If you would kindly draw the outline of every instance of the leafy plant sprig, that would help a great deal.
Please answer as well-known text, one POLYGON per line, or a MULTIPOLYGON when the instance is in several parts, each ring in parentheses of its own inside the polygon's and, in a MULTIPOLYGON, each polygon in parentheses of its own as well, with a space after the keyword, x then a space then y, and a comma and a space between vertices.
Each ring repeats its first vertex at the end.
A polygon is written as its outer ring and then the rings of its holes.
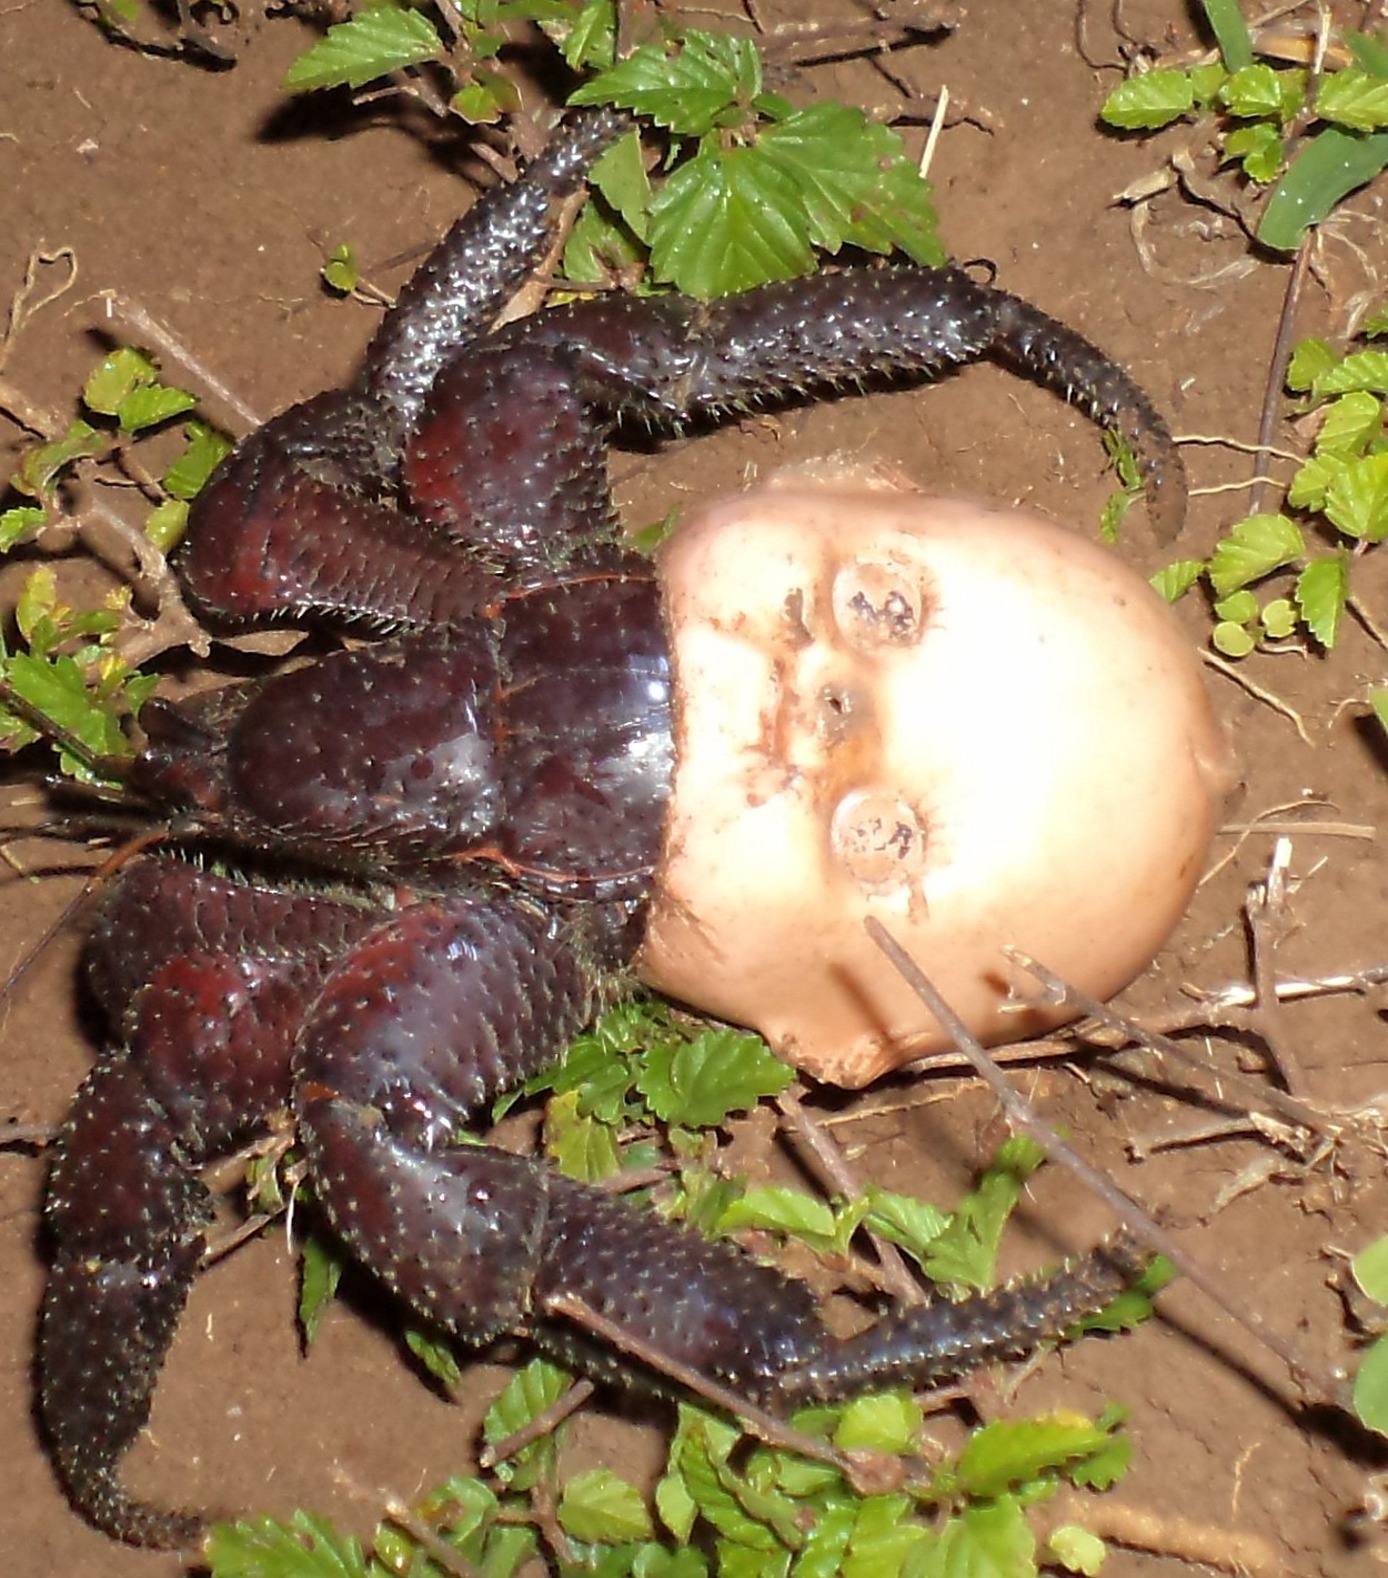
POLYGON ((1220 46, 1221 60, 1185 70, 1157 67, 1131 77, 1111 93, 1099 113, 1106 124, 1125 130, 1156 130, 1180 120, 1211 118, 1221 163, 1236 164, 1255 187, 1269 189, 1256 225, 1256 240, 1275 251, 1294 252, 1308 227, 1321 223, 1341 200, 1388 168, 1388 42, 1349 29, 1337 31, 1348 63, 1315 75, 1300 67, 1279 69, 1259 53, 1234 0, 1203 0, 1206 14, 1220 46))
POLYGON ((850 245, 880 254, 899 249, 922 263, 943 263, 929 190, 895 132, 843 104, 823 102, 800 110, 765 88, 760 54, 752 39, 694 29, 674 29, 616 61, 616 15, 611 0, 542 3, 471 0, 456 9, 459 40, 450 46, 427 13, 386 1, 336 26, 292 66, 285 84, 292 91, 363 85, 391 72, 443 67, 456 87, 448 104, 467 120, 494 120, 516 105, 499 87, 510 82, 482 60, 492 59, 519 20, 536 20, 572 69, 593 73, 570 97, 575 105, 612 105, 638 113, 661 129, 667 142, 654 178, 634 133, 598 161, 590 177, 598 196, 582 213, 564 252, 565 275, 577 285, 637 281, 707 299, 810 272, 820 256, 850 245))
MULTIPOLYGON (((45 527, 61 519, 61 496, 67 487, 99 465, 113 461, 141 483, 147 506, 140 528, 155 554, 165 554, 181 537, 190 502, 231 444, 222 434, 192 416, 197 401, 190 393, 162 382, 152 361, 138 349, 118 348, 102 359, 86 380, 81 396, 86 415, 73 420, 59 438, 29 447, 9 481, 10 494, 26 500, 0 510, 0 554, 33 541, 45 527), (147 438, 180 424, 184 447, 157 475, 149 472, 137 450, 147 438)), ((139 673, 121 657, 117 647, 130 622, 130 590, 116 589, 95 609, 74 609, 61 602, 53 569, 41 565, 31 573, 16 606, 16 625, 23 649, 0 653, 0 748, 15 751, 44 736, 58 740, 61 770, 90 782, 103 780, 96 759, 118 760, 132 751, 123 725, 136 714, 156 682, 154 677, 139 673)))
MULTIPOLYGON (((1388 536, 1388 425, 1384 416, 1388 393, 1388 350, 1367 344, 1343 354, 1321 339, 1306 339, 1294 349, 1287 384, 1320 419, 1310 455, 1293 476, 1285 496, 1288 512, 1264 513, 1244 517, 1229 528, 1207 560, 1180 560, 1152 578, 1159 591, 1173 602, 1203 578, 1213 595, 1217 623, 1212 634, 1213 646, 1226 657, 1239 658, 1264 645, 1306 633, 1325 651, 1334 647, 1351 600, 1351 564, 1388 536)), ((1379 310, 1361 325, 1362 341, 1388 337, 1388 311, 1379 310)))

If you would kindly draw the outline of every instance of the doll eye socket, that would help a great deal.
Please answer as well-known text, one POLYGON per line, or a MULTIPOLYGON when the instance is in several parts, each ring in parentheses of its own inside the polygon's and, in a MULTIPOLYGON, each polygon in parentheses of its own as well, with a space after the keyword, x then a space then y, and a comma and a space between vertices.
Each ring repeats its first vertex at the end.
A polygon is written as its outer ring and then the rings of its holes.
POLYGON ((914 567, 886 558, 856 560, 837 571, 832 588, 832 610, 836 625, 850 644, 864 652, 910 647, 922 640, 928 619, 928 601, 920 573, 914 567))
POLYGON ((845 795, 834 810, 830 830, 830 845, 845 870, 866 889, 878 890, 901 887, 911 882, 921 871, 926 860, 928 828, 920 815, 902 799, 887 792, 858 790, 845 795))

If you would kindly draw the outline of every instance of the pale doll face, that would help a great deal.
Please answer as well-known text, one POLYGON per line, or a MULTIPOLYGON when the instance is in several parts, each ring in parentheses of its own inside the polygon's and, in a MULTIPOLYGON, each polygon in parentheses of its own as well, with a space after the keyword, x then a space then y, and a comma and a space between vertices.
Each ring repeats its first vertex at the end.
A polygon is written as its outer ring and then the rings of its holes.
POLYGON ((788 1060, 818 1078, 853 1086, 949 1042, 862 928, 875 914, 919 962, 954 1008, 984 1040, 1020 1039, 1064 1016, 1014 1001, 1036 987, 1002 952, 1012 942, 1098 997, 1116 992, 1151 960, 1184 909, 1202 866, 1232 766, 1193 653, 1166 605, 1109 551, 1041 518, 840 481, 824 485, 785 481, 712 506, 680 527, 662 557, 678 680, 678 762, 665 857, 639 968, 650 984, 725 1018, 757 1027, 788 1060))

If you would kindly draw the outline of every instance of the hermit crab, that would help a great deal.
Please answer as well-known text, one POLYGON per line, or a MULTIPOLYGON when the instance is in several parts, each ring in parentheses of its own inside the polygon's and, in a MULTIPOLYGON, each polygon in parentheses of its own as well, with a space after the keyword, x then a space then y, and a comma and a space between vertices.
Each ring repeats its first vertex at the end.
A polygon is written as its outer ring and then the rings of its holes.
MULTIPOLYGON (((1123 1276, 1114 1256, 960 1304, 932 1301, 842 1341, 828 1333, 809 1290, 746 1257, 492 1144, 476 1132, 493 1095, 540 1070, 638 974, 719 1013, 755 1019, 737 988, 701 994, 700 978, 732 950, 715 930, 747 903, 720 899, 706 911, 663 872, 743 859, 755 841, 698 843, 700 683, 730 706, 739 686, 709 669, 708 639, 769 627, 777 659, 748 681, 732 751, 765 753, 738 793, 749 816, 783 795, 821 797, 815 763, 832 763, 835 789, 825 812, 862 903, 903 924, 923 890, 924 846, 945 824, 871 742, 886 737, 867 674, 874 661, 896 673, 945 606, 908 528, 843 572, 822 524, 804 528, 805 569, 770 596, 720 560, 742 528, 706 523, 656 563, 627 544, 608 495, 603 446, 619 420, 669 431, 768 401, 889 379, 919 379, 985 355, 1058 388, 1134 447, 1153 511, 1168 530, 1180 523, 1185 479, 1165 425, 1132 380, 1074 332, 964 271, 900 265, 846 268, 716 302, 617 296, 572 303, 493 330, 498 310, 547 248, 557 207, 624 123, 600 111, 572 120, 517 182, 480 201, 450 232, 383 319, 355 381, 283 412, 239 445, 197 499, 177 568, 189 598, 211 625, 234 629, 272 620, 346 632, 352 641, 258 679, 145 709, 127 790, 169 824, 164 852, 128 865, 103 900, 91 931, 88 978, 112 1031, 55 1144, 45 1217, 51 1267, 38 1340, 39 1413, 58 1471, 78 1511, 121 1540, 176 1547, 197 1537, 198 1517, 143 1504, 123 1486, 121 1460, 147 1419, 158 1374, 204 1252, 210 1199, 198 1173, 287 1108, 327 1227, 415 1315, 473 1343, 518 1333, 603 1378, 641 1367, 568 1316, 581 1306, 677 1366, 775 1410, 888 1380, 931 1382, 1054 1333, 1111 1295, 1123 1276), (823 621, 848 629, 851 663, 815 668, 823 621)), ((1183 833, 1171 892, 1137 950, 1155 948, 1193 878, 1213 812, 1206 808, 1183 833)), ((1199 784, 1218 751, 1212 724, 1182 676, 1196 718, 1177 769, 1199 784)), ((780 493, 757 540, 765 560, 796 561, 795 528, 780 493)), ((917 1030, 885 1021, 871 1039, 877 1065, 901 1060, 917 1030)), ((778 1039, 816 1072, 852 1082, 876 1071, 813 1061, 799 1032, 778 1039)), ((784 971, 852 973, 821 938, 784 971)), ((1143 588, 1112 593, 1119 623, 1153 621, 1143 588)), ((897 728, 927 732, 930 715, 896 686, 897 728)), ((847 982, 871 1017, 875 989, 847 982)))

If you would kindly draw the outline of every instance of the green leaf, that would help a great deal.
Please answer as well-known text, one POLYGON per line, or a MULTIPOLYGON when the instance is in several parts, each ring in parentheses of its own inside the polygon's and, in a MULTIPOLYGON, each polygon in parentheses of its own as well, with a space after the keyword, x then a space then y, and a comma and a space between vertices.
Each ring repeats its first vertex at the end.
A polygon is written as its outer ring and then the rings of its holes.
POLYGON ((572 1476, 564 1487, 557 1511, 560 1524, 571 1537, 586 1542, 618 1543, 652 1538, 653 1530, 650 1516, 637 1489, 605 1467, 572 1476))
POLYGON ((1306 392, 1311 390, 1316 380, 1340 362, 1339 354, 1326 340, 1315 337, 1305 337, 1294 346, 1285 380, 1287 388, 1295 392, 1306 392))
POLYGON ((1100 111, 1100 117, 1109 124, 1127 130, 1161 128, 1192 111, 1195 100, 1190 77, 1186 72, 1159 68, 1142 73, 1122 83, 1109 95, 1100 111))
POLYGON ((1111 1407, 1106 1409, 1098 1422, 1101 1427, 1111 1432, 1105 1445, 1097 1448, 1091 1455, 1067 1465, 1063 1471, 1064 1477, 1079 1487, 1096 1491, 1107 1490, 1124 1478, 1130 1469, 1132 1458, 1132 1444, 1128 1436, 1117 1429, 1126 1419, 1125 1411, 1111 1407))
POLYGON ((1005 1142, 973 1192, 963 1200, 945 1229, 932 1242, 922 1264, 927 1275, 938 1283, 981 1289, 993 1286, 996 1255, 1003 1228, 1027 1181, 1045 1157, 1035 1142, 1019 1134, 1005 1142))
POLYGON ((20 590, 15 609, 15 621, 21 636, 32 647, 38 644, 37 635, 43 622, 51 623, 57 609, 56 592, 56 574, 51 565, 40 565, 28 576, 20 590))
POLYGON ((305 1347, 312 1347, 323 1315, 335 1296, 345 1264, 344 1259, 334 1246, 320 1236, 312 1235, 303 1242, 299 1263, 299 1288, 298 1317, 305 1347))
POLYGON ((1114 1429, 1067 1409, 1029 1419, 993 1421, 973 1433, 954 1467, 959 1489, 971 1496, 990 1499, 1090 1457, 1109 1447, 1114 1429))
POLYGON ((514 82, 500 73, 474 65, 472 80, 463 84, 454 94, 449 105, 459 117, 471 125, 494 125, 506 114, 515 112, 520 106, 520 96, 514 82))
POLYGON ((715 1541, 718 1578, 788 1578, 792 1555, 789 1550, 780 1549, 767 1551, 746 1547, 724 1539, 715 1541))
POLYGON ((1105 1542, 1098 1536, 1079 1525, 1067 1524, 1053 1529, 1046 1541, 1047 1565, 1059 1565, 1069 1572, 1080 1574, 1082 1578, 1096 1578, 1101 1571, 1108 1552, 1105 1542))
POLYGON ((1388 125, 1388 81, 1355 68, 1347 68, 1322 77, 1315 105, 1316 113, 1322 118, 1355 131, 1372 132, 1388 125))
POLYGON ((1313 457, 1304 463, 1293 476, 1287 491, 1286 502, 1289 507, 1299 509, 1322 510, 1330 486, 1349 462, 1331 454, 1313 457))
POLYGON ((1372 36, 1350 29, 1343 29, 1341 35, 1359 68, 1374 76, 1388 78, 1388 44, 1372 36))
POLYGON ((579 1113, 580 1095, 576 1090, 555 1095, 547 1104, 544 1123, 544 1144, 546 1154, 559 1170, 568 1176, 584 1182, 594 1183, 616 1175, 621 1169, 615 1137, 611 1128, 597 1119, 579 1113))
POLYGON ((563 278, 580 285, 603 283, 622 274, 642 274, 645 269, 645 252, 629 229, 601 200, 590 200, 581 210, 566 240, 562 264, 563 278))
POLYGON ((800 194, 793 180, 751 147, 724 149, 711 139, 696 157, 671 173, 652 203, 651 262, 657 278, 698 299, 738 293, 756 285, 803 275, 813 267, 814 253, 803 232, 800 194))
POLYGON ((1258 226, 1256 239, 1274 250, 1295 251, 1307 227, 1321 223, 1343 197, 1375 178, 1388 164, 1388 132, 1363 137, 1333 126, 1324 129, 1306 143, 1271 193, 1258 226))
POLYGON ((1216 624, 1211 635, 1211 641, 1216 650, 1226 657, 1237 659, 1248 656, 1255 648, 1258 640, 1244 624, 1226 621, 1216 624))
POLYGON ((18 469, 11 479, 11 485, 16 491, 37 498, 47 497, 63 470, 76 460, 101 454, 108 446, 108 439, 88 423, 79 419, 72 422, 61 439, 25 451, 18 469))
POLYGON ((920 1578, 1036 1578, 1035 1543, 1020 1506, 1013 1498, 1008 1497, 992 1503, 971 1506, 949 1521, 925 1564, 916 1569, 920 1578))
MULTIPOLYGON (((715 1432, 706 1420, 698 1420, 690 1425, 679 1446, 679 1467, 685 1491, 695 1504, 699 1513, 721 1536, 735 1544, 763 1554, 783 1549, 783 1544, 762 1516, 750 1514, 744 1504, 743 1487, 734 1473, 726 1468, 727 1453, 732 1449, 723 1432, 715 1432)), ((780 1499, 794 1516, 794 1503, 787 1498, 780 1499)))
POLYGON ((652 190, 645 166, 639 134, 633 131, 620 139, 596 161, 589 173, 589 181, 611 208, 619 214, 632 233, 640 240, 647 240, 652 190))
POLYGON ((1293 521, 1280 514, 1262 514, 1249 517, 1235 524, 1216 546, 1209 561, 1208 576, 1216 595, 1223 597, 1304 556, 1306 547, 1302 533, 1293 521))
POLYGON ((817 1515, 805 1544, 797 1555, 791 1570, 790 1578, 838 1578, 858 1517, 858 1507, 854 1501, 844 1498, 828 1506, 817 1515))
POLYGON ((1283 162, 1283 145, 1277 127, 1270 122, 1260 122, 1235 129, 1224 139, 1223 154, 1225 158, 1240 160, 1245 174, 1259 184, 1269 184, 1276 179, 1283 162))
POLYGON ((686 1043, 652 1045, 635 1082, 654 1114, 663 1121, 707 1128, 721 1123, 732 1113, 751 1109, 764 1097, 778 1094, 793 1081, 793 1073, 771 1053, 759 1036, 727 1028, 708 1028, 686 1043))
POLYGON ((286 92, 296 93, 345 85, 357 88, 374 79, 422 62, 445 57, 445 48, 433 24, 419 11, 400 8, 393 4, 380 4, 328 29, 327 36, 294 61, 281 84, 286 92))
POLYGON ((661 43, 646 44, 607 71, 601 73, 572 94, 569 102, 580 105, 613 104, 648 118, 680 135, 701 136, 721 124, 724 113, 732 105, 748 105, 761 89, 761 63, 755 44, 749 39, 689 29, 681 45, 673 50, 661 43))
POLYGON ((163 486, 175 498, 188 501, 199 493, 214 469, 232 451, 231 441, 222 433, 202 422, 192 421, 184 428, 188 446, 166 471, 162 480, 163 486))
POLYGON ((1166 566, 1150 578, 1150 584, 1166 601, 1173 603, 1183 596, 1199 579, 1207 567, 1204 560, 1178 560, 1166 566))
POLYGON ((157 376, 154 364, 144 353, 129 347, 120 347, 106 356, 88 377, 83 389, 82 400, 89 409, 106 416, 115 416, 122 404, 134 390, 154 382, 157 376))
POLYGON ((122 401, 116 414, 119 427, 127 434, 137 433, 193 409, 197 403, 195 397, 186 391, 155 383, 136 388, 122 401))
MULTIPOLYGON (((873 193, 857 206, 847 240, 854 245, 883 255, 896 248, 926 267, 944 267, 948 257, 937 233, 930 185, 922 178, 915 162, 904 156, 892 160, 879 173, 873 193)), ((869 122, 868 132, 887 132, 894 137, 890 129, 869 122)))
POLYGON ((1367 699, 1376 719, 1384 733, 1388 736, 1388 686, 1376 686, 1369 689, 1367 699))
POLYGON ((676 1431, 671 1440, 664 1472, 656 1484, 653 1497, 657 1513, 661 1521, 680 1544, 687 1543, 699 1514, 698 1504, 685 1481, 682 1463, 686 1444, 705 1418, 713 1420, 712 1416, 689 1404, 682 1403, 678 1405, 676 1431))
POLYGON ((870 1185, 866 1193, 871 1207, 865 1220, 869 1229, 904 1249, 919 1262, 923 1261, 930 1247, 947 1225, 950 1217, 935 1206, 917 1198, 895 1193, 870 1185))
POLYGON ((1224 64, 1232 73, 1247 67, 1252 62, 1253 52, 1250 34, 1237 0, 1202 0, 1205 14, 1219 47, 1224 64))
POLYGON ((1362 337, 1373 338, 1388 336, 1388 305, 1384 305, 1369 313, 1360 324, 1359 333, 1362 337))
POLYGON ((0 552, 7 552, 42 527, 46 519, 46 511, 40 506, 16 506, 0 513, 0 552))
POLYGON ((1382 431, 1383 402, 1365 390, 1356 390, 1333 401, 1325 407, 1321 425, 1315 440, 1315 448, 1318 455, 1332 454, 1344 458, 1354 458, 1362 454, 1372 438, 1382 431))
POLYGON ((1245 624, 1257 616, 1259 607, 1256 595, 1251 591, 1245 589, 1236 592, 1214 604, 1214 612, 1219 619, 1245 624))
POLYGON ((723 1235, 750 1228, 761 1229, 793 1235, 820 1245, 834 1242, 835 1220, 831 1208, 822 1200, 796 1189, 764 1186, 751 1188, 728 1204, 719 1217, 716 1230, 723 1235))
MULTIPOLYGON (((1357 1284, 1366 1295, 1378 1303, 1388 1306, 1388 1235, 1373 1241, 1357 1254, 1351 1263, 1351 1270, 1357 1284)), ((1377 690, 1380 697, 1388 695, 1382 686, 1377 690)), ((1375 712, 1379 711, 1379 702, 1375 700, 1375 712)))
POLYGON ((1351 462, 1336 476, 1327 489, 1324 511, 1328 519, 1345 535, 1369 542, 1380 542, 1388 531, 1388 453, 1377 453, 1351 462))
POLYGON ((1221 62, 1210 62, 1192 68, 1189 74, 1196 107, 1203 110, 1215 110, 1218 93, 1228 78, 1229 72, 1221 62))
POLYGON ((614 64, 616 43, 616 19, 615 0, 589 0, 573 21, 545 21, 541 23, 545 32, 559 44, 566 63, 571 69, 606 70, 614 64))
POLYGON ((415 1327, 407 1327, 404 1332, 404 1340, 407 1348, 431 1375, 445 1387, 451 1389, 459 1385, 463 1376, 463 1371, 451 1342, 447 1337, 415 1327))
POLYGON ((1381 394, 1388 393, 1388 351, 1370 349, 1352 353, 1325 371, 1316 380, 1312 391, 1319 399, 1358 390, 1375 392, 1381 394))
POLYGON ((339 1533, 326 1519, 298 1510, 283 1524, 269 1517, 212 1526, 203 1553, 212 1578, 368 1578, 368 1570, 358 1540, 339 1533))
POLYGON ((892 1578, 908 1569, 913 1575, 927 1571, 919 1563, 932 1542, 932 1534, 919 1523, 907 1517, 912 1504, 905 1495, 877 1495, 863 1498, 858 1509, 846 1556, 840 1569, 842 1578, 892 1578))
POLYGON ((1349 561, 1347 553, 1341 551, 1314 560, 1303 569, 1296 583, 1294 595, 1303 620, 1321 645, 1328 650, 1334 647, 1340 622, 1347 605, 1349 586, 1349 561))
POLYGON ((825 101, 796 112, 762 132, 755 145, 756 155, 789 179, 787 184, 798 193, 804 233, 813 245, 834 254, 849 239, 870 250, 888 252, 901 243, 916 256, 924 249, 940 262, 928 187, 911 161, 906 159, 900 138, 889 127, 868 122, 861 110, 825 101), (884 174, 892 175, 892 183, 884 188, 884 174))
MULTIPOLYGON (((562 1398, 573 1384, 573 1377, 562 1368, 541 1358, 529 1362, 514 1374, 487 1411, 482 1422, 482 1437, 488 1448, 493 1448, 525 1428, 562 1398)), ((551 1474, 556 1452, 555 1432, 551 1432, 529 1443, 512 1456, 494 1466, 493 1474, 514 1491, 527 1490, 551 1474)))
POLYGON ((36 715, 49 721, 55 729, 79 742, 94 758, 130 756, 131 749, 114 710, 96 699, 88 688, 82 667, 70 656, 59 655, 50 659, 27 653, 15 653, 3 665, 3 679, 15 696, 36 715))
POLYGON ((1255 118, 1280 115, 1282 96, 1277 74, 1272 67, 1260 62, 1248 65, 1233 72, 1220 92, 1220 100, 1232 115, 1245 118, 1255 118))
POLYGON ((1271 640, 1281 640, 1290 637, 1294 632, 1297 620, 1297 612, 1291 600, 1287 598, 1279 598, 1268 602, 1260 611, 1259 618, 1265 635, 1271 640))
POLYGON ((355 248, 349 242, 343 242, 336 247, 321 270, 321 275, 325 283, 330 289, 343 295, 349 295, 359 286, 360 274, 355 248))
POLYGON ((1382 1435, 1388 1435, 1388 1338, 1381 1337, 1369 1347, 1361 1361, 1353 1382, 1353 1402, 1356 1415, 1366 1427, 1382 1435))
POLYGON ((1114 1333, 1132 1330, 1150 1318, 1153 1312, 1153 1297, 1176 1276, 1175 1268, 1163 1256, 1156 1256, 1144 1269, 1134 1284, 1126 1288, 1101 1309, 1084 1317, 1067 1333, 1067 1337, 1094 1331, 1114 1333))
POLYGON ((854 1399, 844 1407, 832 1437, 835 1446, 842 1451, 868 1450, 903 1455, 916 1451, 923 1426, 923 1409, 908 1390, 893 1390, 864 1395, 854 1399))

